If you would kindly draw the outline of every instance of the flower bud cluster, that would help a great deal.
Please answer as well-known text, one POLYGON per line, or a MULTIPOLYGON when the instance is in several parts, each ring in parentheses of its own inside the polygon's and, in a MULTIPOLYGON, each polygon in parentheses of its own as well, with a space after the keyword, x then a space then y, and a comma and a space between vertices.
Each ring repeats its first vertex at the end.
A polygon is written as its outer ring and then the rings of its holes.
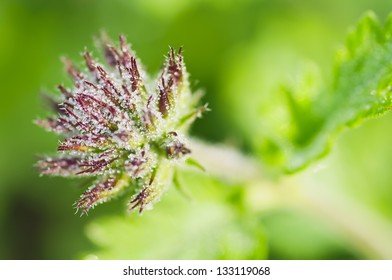
POLYGON ((191 123, 206 110, 206 106, 197 107, 200 96, 191 92, 181 50, 170 49, 162 70, 155 81, 150 79, 129 47, 124 37, 120 35, 120 42, 118 48, 112 43, 104 34, 100 40, 106 64, 101 64, 95 60, 87 50, 83 54, 87 71, 80 71, 71 61, 64 59, 65 68, 74 83, 71 89, 60 85, 58 88, 62 95, 60 101, 52 100, 56 115, 45 119, 36 120, 37 124, 62 136, 62 139, 57 149, 60 155, 42 158, 36 165, 42 174, 65 176, 87 176, 96 178, 94 182, 76 203, 76 208, 85 214, 93 207, 129 190, 133 193, 130 202, 130 209, 138 208, 140 212, 149 207, 158 200, 165 189, 171 183, 174 170, 191 151, 188 147, 185 135, 191 123))

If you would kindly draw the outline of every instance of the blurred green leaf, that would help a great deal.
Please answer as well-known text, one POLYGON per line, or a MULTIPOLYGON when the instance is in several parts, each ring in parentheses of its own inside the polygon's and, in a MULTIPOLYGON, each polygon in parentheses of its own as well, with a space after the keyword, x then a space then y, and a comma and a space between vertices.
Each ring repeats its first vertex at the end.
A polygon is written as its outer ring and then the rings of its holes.
POLYGON ((298 259, 302 260, 307 259, 355 259, 361 256, 355 249, 347 245, 347 240, 338 235, 330 225, 324 221, 316 219, 310 215, 282 209, 264 214, 262 218, 268 238, 271 251, 269 258, 274 259, 298 259))
POLYGON ((176 189, 172 189, 156 207, 155 211, 148 211, 141 216, 135 213, 129 216, 120 215, 103 217, 89 224, 86 231, 89 238, 98 246, 97 250, 87 253, 84 258, 115 259, 263 259, 267 257, 266 241, 263 230, 256 217, 248 216, 243 211, 241 195, 243 191, 242 187, 230 187, 200 174, 186 173, 181 176, 181 180, 191 191, 191 201, 185 198, 176 189))
MULTIPOLYGON (((389 111, 392 104, 392 66, 390 62, 392 58, 392 16, 383 27, 373 13, 368 13, 348 35, 346 46, 338 51, 332 79, 323 84, 317 73, 314 69, 310 69, 297 84, 285 85, 279 91, 285 98, 285 104, 286 110, 279 119, 274 119, 274 115, 262 115, 263 122, 270 122, 269 129, 262 132, 259 136, 262 140, 256 144, 258 151, 267 162, 287 172, 294 172, 304 167, 327 152, 334 137, 343 127, 356 125, 369 118, 377 117, 389 111)), ((267 104, 274 108, 281 104, 267 104)))

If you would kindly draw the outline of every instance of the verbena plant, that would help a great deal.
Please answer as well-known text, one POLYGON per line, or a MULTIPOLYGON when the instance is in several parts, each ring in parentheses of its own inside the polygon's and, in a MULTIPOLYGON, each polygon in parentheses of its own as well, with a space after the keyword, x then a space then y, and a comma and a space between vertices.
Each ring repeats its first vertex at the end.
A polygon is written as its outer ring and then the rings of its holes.
MULTIPOLYGON (((208 171, 216 175, 232 173, 227 163, 232 163, 237 171, 233 176, 245 181, 250 174, 265 182, 265 176, 260 175, 258 163, 232 150, 194 141, 188 135, 189 128, 193 121, 207 110, 207 106, 199 105, 201 94, 191 92, 181 50, 171 49, 161 72, 154 80, 148 76, 122 35, 118 46, 103 36, 100 42, 106 62, 102 64, 93 59, 89 52, 83 52, 88 71, 80 71, 68 60, 63 61, 74 83, 72 88, 59 87, 63 97, 51 100, 55 113, 52 117, 35 121, 40 125, 63 136, 58 149, 60 155, 42 158, 37 164, 41 174, 75 177, 91 177, 95 180, 76 203, 76 207, 83 215, 93 207, 127 191, 131 195, 129 208, 141 211, 152 206, 172 183, 179 185, 176 170, 188 164, 204 169, 193 157, 197 158, 208 171), (209 162, 215 156, 223 163, 211 168, 209 162)), ((348 35, 345 46, 337 51, 331 78, 322 80, 314 73, 304 74, 304 80, 296 85, 285 84, 281 89, 286 99, 283 115, 279 117, 264 115, 263 122, 268 124, 263 131, 254 131, 260 138, 253 148, 262 155, 263 165, 274 174, 291 174, 303 169, 326 154, 336 135, 345 128, 361 124, 364 120, 381 116, 392 109, 392 16, 382 25, 372 13, 368 13, 348 35)), ((376 243, 375 250, 383 251, 376 243)), ((370 246, 374 243, 369 237, 370 246)))

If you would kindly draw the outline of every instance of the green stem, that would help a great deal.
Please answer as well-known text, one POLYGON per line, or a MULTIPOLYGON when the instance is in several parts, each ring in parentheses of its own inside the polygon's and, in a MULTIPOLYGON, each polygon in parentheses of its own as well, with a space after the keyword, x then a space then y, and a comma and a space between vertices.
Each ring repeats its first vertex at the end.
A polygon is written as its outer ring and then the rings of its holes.
POLYGON ((204 166, 208 173, 214 176, 222 178, 231 182, 240 182, 245 183, 251 187, 250 206, 257 211, 264 211, 272 208, 281 207, 289 208, 298 211, 304 211, 330 224, 352 245, 365 257, 371 259, 392 259, 392 223, 365 206, 360 204, 329 188, 328 191, 309 184, 303 175, 288 177, 278 182, 271 182, 262 177, 262 169, 256 160, 242 154, 235 149, 224 145, 213 145, 204 143, 198 140, 191 140, 191 146, 193 157, 204 166))

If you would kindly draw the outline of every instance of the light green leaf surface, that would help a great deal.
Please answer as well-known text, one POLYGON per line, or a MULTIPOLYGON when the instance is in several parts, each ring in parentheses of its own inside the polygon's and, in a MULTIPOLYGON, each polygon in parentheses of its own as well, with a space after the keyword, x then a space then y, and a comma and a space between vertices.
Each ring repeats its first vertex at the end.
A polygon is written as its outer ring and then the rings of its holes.
POLYGON ((367 119, 377 117, 391 110, 392 100, 392 17, 390 17, 385 25, 380 24, 374 14, 368 13, 348 35, 346 45, 338 51, 331 78, 323 82, 316 68, 309 68, 299 82, 281 87, 278 93, 285 97, 279 100, 280 104, 264 104, 273 108, 285 108, 278 118, 275 114, 262 114, 262 122, 265 127, 259 134, 255 145, 263 159, 272 167, 289 173, 297 171, 325 154, 328 150, 333 139, 344 127, 357 125, 367 119), (282 100, 286 101, 282 105, 282 100))
POLYGON ((181 181, 190 193, 190 200, 174 188, 171 188, 167 195, 163 196, 162 201, 155 206, 155 211, 147 211, 141 216, 135 213, 128 215, 119 215, 102 217, 89 223, 86 230, 87 235, 92 242, 97 245, 97 249, 86 253, 84 258, 114 259, 263 259, 267 257, 266 240, 259 219, 247 214, 242 206, 242 194, 244 188, 224 185, 205 175, 190 173, 180 175, 181 181))

